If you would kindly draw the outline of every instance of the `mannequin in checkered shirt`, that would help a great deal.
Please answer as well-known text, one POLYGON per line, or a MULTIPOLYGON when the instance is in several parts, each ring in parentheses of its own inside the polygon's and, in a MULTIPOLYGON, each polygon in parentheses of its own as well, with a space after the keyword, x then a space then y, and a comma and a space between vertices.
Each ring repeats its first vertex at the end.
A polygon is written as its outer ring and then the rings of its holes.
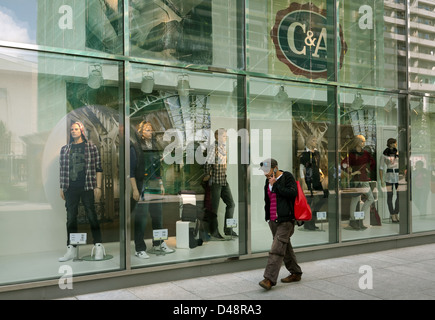
POLYGON ((204 168, 204 181, 209 183, 210 187, 212 207, 212 216, 209 222, 209 230, 212 240, 222 240, 225 238, 219 233, 218 220, 218 211, 220 200, 221 198, 226 206, 225 212, 224 229, 224 234, 231 236, 238 236, 232 229, 226 227, 226 221, 233 218, 235 205, 232 195, 230 187, 227 180, 227 156, 226 147, 227 133, 226 129, 221 128, 215 131, 215 141, 214 150, 208 156, 204 168))

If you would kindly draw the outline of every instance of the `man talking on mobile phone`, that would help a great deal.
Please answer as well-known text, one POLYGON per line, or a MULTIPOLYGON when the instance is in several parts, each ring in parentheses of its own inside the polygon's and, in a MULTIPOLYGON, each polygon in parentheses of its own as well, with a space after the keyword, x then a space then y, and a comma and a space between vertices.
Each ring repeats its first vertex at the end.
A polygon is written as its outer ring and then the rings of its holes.
POLYGON ((297 193, 297 187, 296 180, 291 172, 279 170, 277 160, 269 158, 260 163, 260 170, 262 170, 266 178, 264 187, 265 213, 265 219, 268 223, 273 236, 273 240, 271 248, 269 252, 268 261, 264 273, 264 278, 259 284, 262 288, 269 290, 276 285, 280 269, 283 262, 290 275, 280 280, 284 283, 296 282, 301 280, 302 271, 298 263, 290 241, 290 239, 294 232, 295 221, 294 210, 294 204, 297 193))

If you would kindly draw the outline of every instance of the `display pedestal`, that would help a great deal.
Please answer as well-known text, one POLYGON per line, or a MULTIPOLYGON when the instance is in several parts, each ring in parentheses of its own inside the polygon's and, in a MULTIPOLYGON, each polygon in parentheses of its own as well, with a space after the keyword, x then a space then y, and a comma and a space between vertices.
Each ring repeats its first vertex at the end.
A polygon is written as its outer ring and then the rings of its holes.
POLYGON ((191 227, 195 228, 195 222, 183 221, 182 222, 181 220, 176 222, 176 247, 178 248, 185 249, 189 249, 189 228, 191 227))

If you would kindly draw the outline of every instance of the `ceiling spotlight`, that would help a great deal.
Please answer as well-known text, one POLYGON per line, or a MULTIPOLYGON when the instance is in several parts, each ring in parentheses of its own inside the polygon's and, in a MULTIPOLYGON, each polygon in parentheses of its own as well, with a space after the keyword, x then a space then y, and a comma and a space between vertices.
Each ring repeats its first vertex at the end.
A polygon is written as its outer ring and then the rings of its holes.
POLYGON ((362 98, 360 93, 357 93, 355 96, 354 100, 351 105, 352 109, 360 109, 363 105, 364 102, 362 98))
POLYGON ((100 88, 103 82, 102 67, 101 65, 97 64, 88 67, 89 74, 88 79, 88 86, 93 89, 96 89, 100 88))
POLYGON ((286 93, 285 89, 283 85, 281 85, 278 91, 278 92, 275 97, 274 96, 275 101, 280 102, 280 103, 285 101, 289 98, 287 93, 286 93))
POLYGON ((185 97, 189 95, 190 86, 189 82, 189 78, 187 74, 183 74, 178 76, 178 81, 177 88, 179 96, 181 96, 185 97))
POLYGON ((392 97, 390 97, 390 98, 384 108, 384 109, 386 112, 390 112, 392 109, 396 107, 396 103, 392 100, 392 97))
POLYGON ((148 70, 143 72, 142 75, 141 91, 148 94, 152 92, 153 91, 154 83, 154 77, 153 72, 148 70))

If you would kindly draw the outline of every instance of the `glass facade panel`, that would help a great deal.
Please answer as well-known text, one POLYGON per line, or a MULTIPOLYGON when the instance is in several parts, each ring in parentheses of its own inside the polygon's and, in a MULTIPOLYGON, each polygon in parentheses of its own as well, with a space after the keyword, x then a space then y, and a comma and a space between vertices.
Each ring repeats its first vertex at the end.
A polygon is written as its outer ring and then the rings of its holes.
MULTIPOLYGON (((248 63, 247 70, 266 74, 275 75, 281 78, 313 79, 322 80, 335 80, 335 76, 334 31, 334 7, 327 0, 303 1, 294 1, 290 3, 286 1, 266 1, 256 0, 247 2, 247 59, 248 63)), ((339 34, 337 43, 340 62, 343 58, 346 47, 342 34, 339 34)))
POLYGON ((168 68, 159 68, 133 64, 130 73, 130 139, 133 149, 131 155, 138 160, 130 163, 130 178, 135 177, 131 185, 132 231, 133 238, 140 234, 132 247, 132 253, 145 251, 151 259, 142 259, 132 256, 132 266, 136 267, 239 254, 238 222, 239 218, 238 169, 238 145, 237 138, 240 132, 238 128, 236 77, 216 74, 203 74, 168 68), (156 259, 156 255, 161 253, 159 241, 153 241, 153 230, 168 229, 168 238, 163 245, 169 247, 171 252, 162 259, 156 259), (189 203, 194 204, 200 213, 201 219, 198 223, 185 221, 180 218, 189 203), (226 129, 227 142, 220 144, 215 151, 215 132, 220 129, 226 129), (232 236, 226 219, 235 219, 232 236), (195 236, 189 240, 189 229, 194 230, 195 236), (139 194, 134 200, 135 183, 139 194), (211 176, 209 180, 205 181, 208 172, 211 176), (145 230, 145 247, 142 234, 145 230), (146 130, 152 130, 152 135, 147 134, 146 130), (192 249, 192 240, 196 246, 192 249))
POLYGON ((435 228, 435 213, 433 209, 435 188, 435 164, 434 125, 435 99, 426 96, 422 97, 414 97, 410 98, 409 106, 410 110, 411 141, 410 170, 411 177, 412 231, 416 232, 434 230, 435 228))
POLYGON ((2 262, 1 284, 25 281, 59 278, 59 266, 66 266, 74 275, 117 270, 121 265, 119 227, 120 210, 119 141, 120 102, 123 98, 119 83, 119 65, 115 62, 62 56, 16 50, 1 49, 0 86, 1 133, 0 146, 1 179, 0 190, 1 239, 0 258, 2 262), (66 253, 70 233, 87 234, 87 238, 75 249, 69 250, 76 253, 74 258, 83 259, 84 263, 62 262, 57 260, 66 253), (73 146, 71 126, 76 121, 82 122, 88 143, 78 143, 73 146), (106 253, 102 261, 94 261, 96 250, 94 243, 102 243, 106 253), (98 67, 101 71, 101 79, 89 75, 89 70, 98 67), (82 198, 73 199, 73 194, 82 198))
POLYGON ((238 62, 237 48, 241 46, 240 29, 237 23, 237 15, 241 9, 237 1, 225 0, 204 0, 170 1, 161 0, 155 1, 132 0, 129 7, 130 19, 130 43, 132 56, 189 64, 208 65, 225 68, 243 68, 238 62))
POLYGON ((342 89, 339 93, 340 108, 339 141, 339 187, 342 240, 349 240, 376 237, 400 233, 402 225, 398 222, 402 219, 404 223, 407 218, 407 196, 406 167, 405 130, 404 103, 400 96, 366 91, 342 89))
POLYGON ((340 1, 339 8, 339 18, 347 48, 343 62, 343 67, 338 79, 342 83, 346 83, 359 85, 394 89, 407 87, 406 76, 406 8, 405 3, 399 3, 391 1, 372 1, 362 3, 353 1, 340 1))
POLYGON ((434 64, 435 44, 435 23, 434 19, 435 1, 428 1, 420 0, 411 2, 409 8, 409 74, 410 90, 425 93, 430 92, 432 95, 435 91, 435 68, 434 64))
POLYGON ((118 54, 123 54, 123 26, 122 21, 123 1, 115 0, 85 0, 81 1, 33 0, 24 0, 14 1, 0 0, 0 16, 2 21, 1 25, 0 40, 19 43, 32 44, 59 48, 92 51, 97 51, 118 54))
POLYGON ((334 190, 335 177, 329 174, 335 166, 334 152, 335 136, 334 103, 328 103, 328 92, 326 87, 308 86, 251 78, 249 82, 249 112, 251 139, 251 154, 252 160, 251 169, 251 225, 252 247, 253 252, 269 250, 272 240, 268 225, 265 220, 264 201, 264 195, 265 177, 263 171, 259 170, 260 162, 271 157, 278 161, 279 170, 290 171, 301 184, 313 213, 313 221, 305 222, 304 226, 297 227, 292 242, 296 246, 302 246, 328 243, 336 240, 335 223, 336 219, 335 196, 330 196, 329 189, 334 190))

